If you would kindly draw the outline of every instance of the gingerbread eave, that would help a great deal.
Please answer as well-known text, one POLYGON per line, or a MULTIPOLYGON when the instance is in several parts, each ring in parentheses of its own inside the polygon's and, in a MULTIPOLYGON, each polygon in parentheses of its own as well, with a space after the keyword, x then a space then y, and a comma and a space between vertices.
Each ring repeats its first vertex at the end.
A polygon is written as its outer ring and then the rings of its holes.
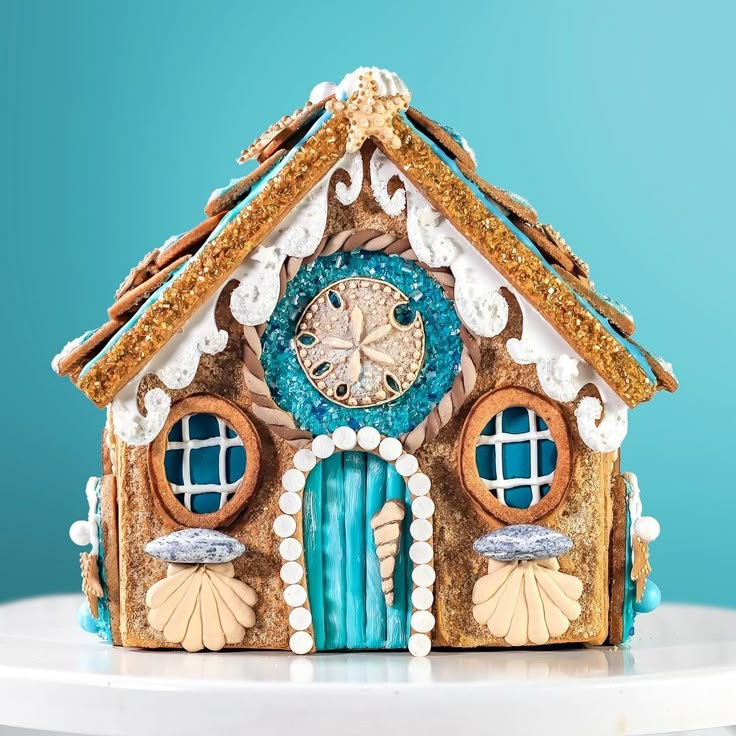
MULTIPOLYGON (((428 127, 433 122, 411 107, 404 116, 395 116, 392 125, 401 145, 394 147, 373 139, 387 157, 507 280, 518 289, 561 336, 579 353, 630 408, 651 398, 658 389, 675 390, 677 383, 662 362, 633 341, 626 315, 595 294, 584 265, 549 226, 538 224, 535 211, 523 200, 483 181, 474 171, 475 162, 448 138, 443 139, 441 126, 428 127)), ((220 211, 193 230, 206 235, 202 246, 176 266, 178 270, 128 316, 128 321, 111 319, 91 337, 101 336, 99 349, 80 370, 63 370, 97 406, 107 406, 121 389, 133 379, 249 255, 345 155, 350 125, 344 116, 323 110, 323 103, 302 119, 304 129, 291 131, 289 140, 277 141, 281 146, 295 145, 288 153, 282 148, 266 149, 261 168, 262 175, 272 175, 233 217, 233 211, 220 211)))

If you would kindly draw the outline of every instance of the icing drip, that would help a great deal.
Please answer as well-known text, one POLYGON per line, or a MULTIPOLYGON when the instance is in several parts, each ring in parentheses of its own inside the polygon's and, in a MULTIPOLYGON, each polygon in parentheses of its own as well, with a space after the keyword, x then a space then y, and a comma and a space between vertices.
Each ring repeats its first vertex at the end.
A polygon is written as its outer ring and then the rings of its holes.
POLYGON ((594 451, 603 452, 611 452, 619 448, 627 432, 627 411, 625 405, 617 397, 606 402, 605 415, 603 404, 600 400, 594 397, 585 397, 579 403, 575 411, 579 433, 587 446, 594 451))
POLYGON ((272 247, 268 248, 263 247, 257 250, 246 262, 242 268, 242 276, 239 286, 231 293, 230 306, 233 316, 241 325, 257 325, 266 321, 275 308, 279 297, 279 272, 283 258, 276 248, 272 247))
POLYGON ((360 193, 363 181, 363 162, 360 152, 355 152, 347 155, 345 163, 342 167, 348 174, 350 178, 350 183, 348 187, 342 182, 338 182, 336 186, 335 193, 336 197, 340 203, 346 206, 353 204, 356 200, 360 193))
POLYGON ((171 404, 171 398, 161 388, 154 388, 145 395, 144 402, 146 413, 145 417, 139 413, 136 406, 136 398, 139 380, 134 380, 113 400, 112 405, 113 421, 116 435, 130 445, 145 445, 152 441, 163 427, 169 412, 171 404))
POLYGON ((442 225, 448 224, 446 219, 437 211, 428 204, 414 206, 414 197, 422 197, 410 184, 408 188, 410 204, 407 213, 407 226, 408 236, 414 250, 420 260, 433 268, 448 267, 456 257, 458 252, 453 237, 443 232, 442 225))
POLYGON ((229 336, 226 330, 219 330, 207 335, 195 345, 187 345, 180 355, 178 360, 171 363, 158 370, 156 374, 169 389, 178 389, 188 386, 195 377, 199 364, 201 354, 206 353, 212 355, 216 354, 225 349, 229 336))
POLYGON ((388 185, 393 176, 399 176, 398 170, 381 151, 377 149, 372 156, 370 163, 370 172, 372 192, 376 201, 384 212, 391 217, 397 217, 406 208, 406 190, 399 188, 390 196, 388 192, 388 185))

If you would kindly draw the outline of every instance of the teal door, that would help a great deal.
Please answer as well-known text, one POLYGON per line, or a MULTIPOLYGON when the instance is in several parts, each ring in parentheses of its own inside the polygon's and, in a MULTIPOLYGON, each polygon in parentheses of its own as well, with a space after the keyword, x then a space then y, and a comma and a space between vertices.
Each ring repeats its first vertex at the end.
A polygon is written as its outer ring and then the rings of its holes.
POLYGON ((337 453, 317 465, 308 476, 304 497, 304 543, 309 600, 317 650, 364 649, 403 649, 407 647, 411 609, 411 564, 408 553, 410 543, 409 526, 411 521, 410 502, 405 482, 392 466, 374 455, 356 451, 337 453), (382 589, 379 562, 370 521, 390 499, 402 500, 406 507, 394 572, 394 597, 392 606, 387 605, 382 589))

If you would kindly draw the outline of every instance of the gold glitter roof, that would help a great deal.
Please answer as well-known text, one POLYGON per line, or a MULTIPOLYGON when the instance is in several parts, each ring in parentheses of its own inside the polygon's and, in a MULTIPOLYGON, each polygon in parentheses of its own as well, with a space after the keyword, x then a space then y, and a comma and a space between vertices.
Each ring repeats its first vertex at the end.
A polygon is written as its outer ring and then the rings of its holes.
MULTIPOLYGON (((631 408, 648 399, 660 388, 675 390, 676 384, 659 360, 622 335, 615 337, 581 300, 585 295, 546 266, 538 254, 525 245, 508 225, 493 215, 473 191, 467 180, 451 169, 422 137, 399 116, 391 122, 401 145, 397 148, 376 142, 439 211, 519 290, 631 408), (639 350, 655 375, 654 381, 631 353, 639 350)), ((161 294, 82 375, 70 374, 82 391, 96 404, 104 407, 191 317, 195 310, 225 282, 237 266, 249 255, 345 154, 349 132, 348 118, 338 112, 294 152, 292 157, 248 204, 188 261, 182 273, 165 287, 161 294)))

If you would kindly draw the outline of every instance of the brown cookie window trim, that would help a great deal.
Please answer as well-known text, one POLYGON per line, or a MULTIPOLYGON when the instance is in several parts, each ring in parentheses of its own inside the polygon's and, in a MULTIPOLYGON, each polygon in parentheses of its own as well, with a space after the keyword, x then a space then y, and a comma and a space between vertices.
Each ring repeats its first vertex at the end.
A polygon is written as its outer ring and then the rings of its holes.
MULTIPOLYGON (((550 513, 560 502, 569 483, 571 474, 571 449, 568 427, 561 410, 554 404, 539 396, 523 389, 505 388, 483 395, 471 409, 462 430, 459 449, 459 465, 461 481, 464 488, 481 510, 499 520, 509 524, 531 523, 550 513), (556 462, 547 493, 527 508, 516 508, 503 504, 487 486, 479 472, 476 457, 478 442, 485 427, 502 412, 513 407, 526 408, 543 420, 548 429, 543 433, 555 444, 557 455, 556 462)), ((536 427, 529 426, 529 436, 541 434, 536 427)), ((525 435, 519 435, 518 443, 525 441, 525 435)), ((532 467, 532 475, 537 476, 537 469, 532 467)), ((500 444, 496 452, 502 453, 500 444)), ((536 464, 536 453, 532 455, 536 464)), ((497 429, 502 434, 504 428, 497 429)))
MULTIPOLYGON (((243 509, 254 491, 258 479, 260 463, 260 442, 255 428, 245 413, 233 403, 219 397, 208 395, 196 395, 178 402, 172 406, 165 425, 149 447, 148 456, 148 466, 154 500, 165 521, 176 526, 214 528, 226 526, 232 522, 243 509), (181 490, 175 491, 166 469, 166 451, 171 449, 170 434, 173 427, 182 420, 195 415, 209 415, 220 421, 240 439, 245 456, 245 466, 243 474, 233 489, 225 485, 212 492, 227 493, 227 499, 217 510, 206 513, 198 513, 186 507, 177 497, 181 490)), ((218 449, 218 476, 222 480, 225 446, 241 444, 236 440, 223 438, 202 443, 218 449)))

